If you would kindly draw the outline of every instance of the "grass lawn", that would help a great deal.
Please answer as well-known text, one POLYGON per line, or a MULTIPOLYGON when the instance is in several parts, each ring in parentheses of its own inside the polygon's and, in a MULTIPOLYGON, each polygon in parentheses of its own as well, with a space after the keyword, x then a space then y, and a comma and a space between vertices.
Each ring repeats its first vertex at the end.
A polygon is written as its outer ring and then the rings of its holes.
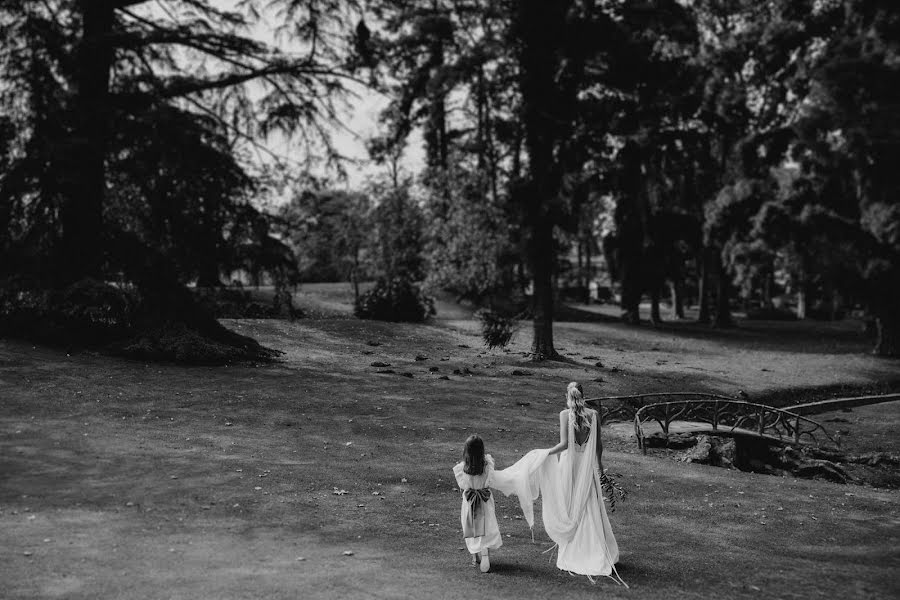
MULTIPOLYGON (((329 317, 296 321, 228 321, 228 325, 287 353, 276 366, 204 368, 133 362, 87 353, 72 354, 13 341, 0 341, 0 591, 3 598, 596 598, 731 598, 900 597, 900 491, 773 477, 676 462, 661 456, 641 456, 627 434, 605 434, 607 467, 622 473, 630 494, 611 518, 622 553, 619 572, 632 589, 560 573, 541 551, 551 546, 538 518, 534 545, 514 499, 498 498, 497 506, 504 543, 487 575, 468 567, 458 518, 460 498, 451 473, 467 434, 479 432, 501 468, 531 449, 553 445, 566 382, 582 380, 589 396, 669 390, 705 390, 762 397, 788 389, 878 388, 900 378, 900 362, 873 358, 856 324, 748 323, 734 332, 714 332, 686 323, 629 329, 585 308, 556 326, 556 339, 568 361, 536 365, 525 361, 530 332, 520 331, 509 352, 483 350, 469 312, 442 302, 438 321, 426 326, 364 322, 345 317, 349 287, 303 286, 296 299, 302 307, 328 306, 329 317)), ((859 449, 898 452, 899 405, 885 404, 831 416, 859 449)))

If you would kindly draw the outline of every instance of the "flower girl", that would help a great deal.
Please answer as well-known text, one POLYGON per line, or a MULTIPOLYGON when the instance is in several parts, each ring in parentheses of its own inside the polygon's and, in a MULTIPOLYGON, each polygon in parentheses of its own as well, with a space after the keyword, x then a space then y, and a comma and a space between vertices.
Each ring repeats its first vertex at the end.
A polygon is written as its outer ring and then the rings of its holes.
POLYGON ((472 556, 472 566, 480 566, 481 572, 487 572, 490 568, 489 549, 497 549, 503 545, 495 512, 494 500, 490 488, 494 472, 494 462, 491 456, 485 454, 483 440, 476 435, 471 435, 465 442, 462 462, 455 465, 453 470, 458 486, 463 492, 461 511, 461 521, 467 549, 472 556))

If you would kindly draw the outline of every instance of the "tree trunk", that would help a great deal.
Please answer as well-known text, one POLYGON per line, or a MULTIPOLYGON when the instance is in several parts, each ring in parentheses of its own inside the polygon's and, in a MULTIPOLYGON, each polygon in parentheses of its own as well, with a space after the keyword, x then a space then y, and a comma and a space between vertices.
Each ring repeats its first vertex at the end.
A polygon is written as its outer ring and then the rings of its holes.
POLYGON ((621 299, 622 319, 626 324, 635 325, 640 324, 640 317, 639 306, 643 291, 640 260, 635 248, 629 249, 623 247, 620 252, 619 269, 621 280, 621 299))
MULTIPOLYGON (((522 100, 521 117, 527 161, 527 181, 517 195, 522 207, 525 236, 534 285, 533 303, 534 319, 533 356, 535 360, 552 359, 557 357, 553 344, 553 299, 552 280, 555 260, 553 229, 558 216, 554 204, 558 202, 562 179, 560 160, 556 155, 560 139, 565 139, 571 119, 563 111, 576 97, 564 95, 556 79, 560 66, 558 51, 565 43, 568 30, 566 21, 571 1, 522 0, 513 4, 511 29, 516 39, 517 60, 519 68, 518 85, 522 100)), ((514 170, 520 167, 514 154, 513 161, 514 170)))
POLYGON ((806 319, 809 311, 809 298, 808 287, 805 282, 801 284, 797 294, 797 315, 798 319, 806 319))
POLYGON ((354 292, 354 306, 359 305, 359 296, 360 298, 358 277, 359 265, 359 252, 358 250, 354 252, 353 265, 351 269, 350 277, 354 292))
POLYGON ((709 324, 711 321, 709 302, 710 290, 710 252, 708 248, 704 247, 701 251, 698 259, 699 265, 698 298, 698 322, 704 324, 709 324))
POLYGON ((876 328, 876 343, 873 353, 880 356, 889 357, 900 357, 900 316, 895 312, 886 312, 877 315, 875 320, 876 328))
POLYGON ((553 311, 554 307, 552 278, 554 257, 553 248, 552 226, 546 226, 536 231, 531 253, 532 257, 531 266, 533 277, 533 295, 532 299, 533 321, 533 331, 532 354, 534 360, 552 359, 557 357, 553 342, 553 311))
POLYGON ((735 326, 731 313, 729 301, 729 284, 727 274, 721 259, 718 249, 716 249, 713 258, 715 267, 716 281, 716 296, 715 315, 713 326, 717 328, 726 328, 735 326))
POLYGON ((578 287, 580 288, 586 285, 586 281, 584 277, 583 250, 583 241, 579 235, 577 246, 577 263, 578 283, 578 287))
POLYGON ((446 109, 446 91, 443 85, 434 85, 439 79, 439 73, 445 63, 444 43, 442 38, 436 35, 430 47, 432 70, 430 75, 431 79, 429 84, 432 89, 429 100, 429 119, 424 128, 427 156, 427 163, 429 167, 446 169, 449 148, 447 136, 446 109))
POLYGON ((218 225, 214 216, 213 202, 205 197, 202 201, 203 207, 203 227, 200 233, 203 243, 201 255, 198 259, 199 265, 198 279, 197 283, 198 287, 217 287, 221 285, 221 278, 218 259, 218 240, 219 236, 218 225))
POLYGON ((773 309, 772 291, 774 282, 774 275, 773 271, 768 271, 765 277, 763 288, 763 306, 767 309, 773 309))
POLYGON ((651 321, 654 326, 660 325, 662 322, 660 311, 660 289, 658 285, 653 285, 651 291, 651 321))
POLYGON ((100 277, 103 246, 103 211, 106 182, 105 171, 108 131, 110 71, 114 55, 110 41, 113 25, 114 8, 111 0, 79 0, 78 5, 82 20, 82 35, 76 54, 75 96, 74 101, 75 117, 73 125, 71 154, 72 172, 67 174, 68 185, 61 211, 63 233, 60 281, 71 282, 86 276, 100 277))
POLYGON ((685 319, 684 308, 684 283, 680 276, 679 276, 671 280, 671 297, 673 317, 677 319, 685 319))
POLYGON ((590 229, 588 229, 585 242, 585 252, 586 256, 585 267, 585 304, 591 304, 593 300, 591 296, 591 285, 593 277, 592 262, 592 245, 593 241, 590 229))

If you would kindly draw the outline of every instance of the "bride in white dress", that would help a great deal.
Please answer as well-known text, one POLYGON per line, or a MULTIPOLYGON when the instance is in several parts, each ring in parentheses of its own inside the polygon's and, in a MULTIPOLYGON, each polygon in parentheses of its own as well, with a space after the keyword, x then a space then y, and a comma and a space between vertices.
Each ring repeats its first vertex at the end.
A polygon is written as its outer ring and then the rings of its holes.
POLYGON ((550 536, 558 545, 557 567, 562 570, 589 576, 612 576, 619 553, 602 498, 601 476, 602 472, 602 445, 598 433, 598 413, 585 406, 582 386, 572 381, 567 387, 567 408, 559 413, 560 442, 549 451, 550 456, 559 454, 559 461, 549 458, 544 462, 542 475, 543 515, 544 526, 550 536))
POLYGON ((533 526, 532 503, 539 495, 543 497, 542 514, 545 530, 558 547, 557 568, 572 573, 586 575, 592 581, 594 576, 607 576, 624 585, 615 568, 619 558, 619 551, 604 504, 601 481, 602 471, 602 444, 599 438, 599 413, 585 406, 583 390, 580 384, 573 382, 567 388, 567 408, 559 413, 560 442, 550 449, 533 450, 509 468, 495 472, 491 485, 508 495, 517 495, 527 522, 533 526))

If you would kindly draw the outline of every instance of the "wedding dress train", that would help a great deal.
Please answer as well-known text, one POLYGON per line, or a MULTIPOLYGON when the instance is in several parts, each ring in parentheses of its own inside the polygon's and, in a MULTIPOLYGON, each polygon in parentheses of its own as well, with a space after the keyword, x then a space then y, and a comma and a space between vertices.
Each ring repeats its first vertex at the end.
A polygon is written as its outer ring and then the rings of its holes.
POLYGON ((542 514, 545 530, 558 547, 557 567, 570 572, 590 576, 608 576, 623 584, 614 567, 619 557, 618 546, 614 537, 604 504, 598 475, 599 465, 596 453, 598 429, 596 411, 591 418, 589 438, 582 444, 576 444, 573 418, 569 418, 568 448, 557 456, 549 456, 549 450, 533 450, 509 468, 494 472, 492 486, 507 495, 516 494, 526 520, 533 528, 533 502, 539 495, 543 495, 542 514))

